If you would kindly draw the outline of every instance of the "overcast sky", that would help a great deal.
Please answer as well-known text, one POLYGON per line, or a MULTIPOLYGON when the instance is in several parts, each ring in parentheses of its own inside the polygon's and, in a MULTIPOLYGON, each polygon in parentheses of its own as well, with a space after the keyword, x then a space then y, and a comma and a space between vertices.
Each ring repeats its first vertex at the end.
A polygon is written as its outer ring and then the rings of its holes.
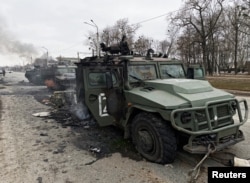
MULTIPOLYGON (((92 20, 96 23, 100 31, 108 26, 113 26, 118 19, 128 18, 130 24, 137 23, 175 11, 181 8, 184 0, 95 0, 0 0, 1 5, 0 8, 0 66, 22 64, 28 61, 26 57, 31 58, 39 57, 48 50, 50 56, 54 57, 61 56, 77 57, 77 52, 88 52, 88 48, 86 44, 86 39, 89 32, 96 32, 95 28, 83 23, 92 20)), ((158 40, 162 40, 166 37, 167 21, 165 16, 162 16, 140 24, 142 25, 137 32, 137 36, 143 35, 158 40)))

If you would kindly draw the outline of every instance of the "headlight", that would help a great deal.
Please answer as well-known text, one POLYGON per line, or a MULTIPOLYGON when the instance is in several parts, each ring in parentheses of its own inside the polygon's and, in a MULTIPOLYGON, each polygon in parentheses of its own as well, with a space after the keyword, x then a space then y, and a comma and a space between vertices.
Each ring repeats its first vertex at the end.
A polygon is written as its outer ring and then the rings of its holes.
POLYGON ((232 113, 235 114, 236 113, 237 105, 235 101, 233 101, 232 103, 231 101, 231 105, 232 113))
POLYGON ((184 124, 186 124, 190 122, 192 118, 191 115, 191 113, 187 112, 183 112, 181 115, 181 122, 184 124))

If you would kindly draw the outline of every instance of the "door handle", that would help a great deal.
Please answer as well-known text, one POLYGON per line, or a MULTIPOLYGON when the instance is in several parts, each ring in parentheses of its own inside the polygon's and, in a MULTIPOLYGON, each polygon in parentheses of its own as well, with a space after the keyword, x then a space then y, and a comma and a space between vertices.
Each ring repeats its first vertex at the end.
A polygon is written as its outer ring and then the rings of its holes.
POLYGON ((96 101, 98 97, 99 96, 91 94, 89 97, 89 101, 92 102, 96 101))

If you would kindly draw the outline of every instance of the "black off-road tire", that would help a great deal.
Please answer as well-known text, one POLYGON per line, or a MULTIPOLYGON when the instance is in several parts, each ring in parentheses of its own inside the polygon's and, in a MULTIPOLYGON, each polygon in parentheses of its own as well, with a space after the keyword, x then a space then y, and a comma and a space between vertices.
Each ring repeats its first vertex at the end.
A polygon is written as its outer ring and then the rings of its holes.
POLYGON ((132 130, 131 128, 133 142, 138 152, 144 157, 148 160, 154 162, 162 164, 166 164, 171 163, 175 160, 177 148, 176 136, 174 130, 167 121, 165 121, 160 117, 156 115, 150 113, 142 112, 137 115, 134 119, 132 123, 132 130))

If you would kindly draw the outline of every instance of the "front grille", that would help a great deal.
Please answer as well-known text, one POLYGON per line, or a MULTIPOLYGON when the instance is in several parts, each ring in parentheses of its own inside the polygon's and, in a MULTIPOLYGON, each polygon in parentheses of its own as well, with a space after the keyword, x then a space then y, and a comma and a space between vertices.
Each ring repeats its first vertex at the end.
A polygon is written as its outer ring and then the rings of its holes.
POLYGON ((230 114, 229 110, 229 106, 227 105, 222 105, 224 106, 217 107, 217 116, 220 117, 218 118, 223 117, 230 114))
MULTIPOLYGON (((230 111, 229 104, 227 103, 223 103, 225 104, 220 104, 208 106, 208 110, 209 118, 211 122, 212 129, 214 129, 231 124, 233 123, 232 118, 230 111)), ((206 111, 204 110, 197 110, 199 111, 195 111, 195 116, 197 123, 196 130, 205 130, 209 129, 206 113, 206 111)))

